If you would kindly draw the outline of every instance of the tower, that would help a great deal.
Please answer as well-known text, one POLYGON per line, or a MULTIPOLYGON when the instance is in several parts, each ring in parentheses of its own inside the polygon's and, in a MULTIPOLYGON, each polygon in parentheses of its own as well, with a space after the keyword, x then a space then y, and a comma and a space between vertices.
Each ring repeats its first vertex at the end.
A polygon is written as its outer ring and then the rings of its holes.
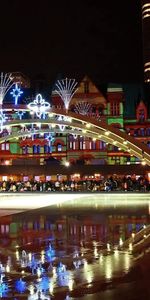
POLYGON ((142 17, 143 41, 143 53, 144 71, 144 81, 148 83, 149 82, 150 84, 150 0, 141 0, 142 12, 142 17))

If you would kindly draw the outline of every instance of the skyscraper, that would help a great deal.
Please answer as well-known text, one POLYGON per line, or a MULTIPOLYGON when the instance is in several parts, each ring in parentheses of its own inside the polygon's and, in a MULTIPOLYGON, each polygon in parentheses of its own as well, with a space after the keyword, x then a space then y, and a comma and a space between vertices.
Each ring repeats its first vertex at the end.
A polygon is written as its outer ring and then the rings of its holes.
POLYGON ((143 53, 144 71, 144 81, 150 83, 150 0, 141 0, 142 10, 142 15, 143 33, 143 53))

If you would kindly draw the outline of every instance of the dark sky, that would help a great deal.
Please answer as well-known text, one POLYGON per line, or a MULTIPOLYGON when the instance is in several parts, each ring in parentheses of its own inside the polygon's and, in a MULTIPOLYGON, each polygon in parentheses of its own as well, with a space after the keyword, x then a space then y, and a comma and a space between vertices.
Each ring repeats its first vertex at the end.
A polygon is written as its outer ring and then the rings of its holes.
POLYGON ((37 74, 42 74, 46 75, 48 79, 53 80, 60 74, 64 76, 72 76, 76 78, 81 77, 86 73, 93 79, 99 83, 114 82, 141 82, 143 77, 142 64, 142 48, 140 4, 140 0, 109 0, 105 1, 101 0, 60 1, 44 0, 40 1, 28 0, 5 0, 1 9, 0 26, 1 30, 0 34, 1 38, 0 49, 0 71, 21 71, 33 78, 37 74))

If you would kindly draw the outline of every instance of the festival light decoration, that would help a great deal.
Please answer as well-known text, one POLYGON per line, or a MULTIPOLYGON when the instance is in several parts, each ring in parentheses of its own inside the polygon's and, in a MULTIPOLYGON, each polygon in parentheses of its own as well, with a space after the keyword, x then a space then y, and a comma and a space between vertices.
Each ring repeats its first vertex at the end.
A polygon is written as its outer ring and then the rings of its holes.
POLYGON ((13 97, 15 100, 15 105, 19 104, 18 103, 18 100, 21 95, 23 94, 23 92, 20 88, 16 82, 15 87, 16 88, 13 88, 12 92, 9 93, 13 96, 13 97))
POLYGON ((80 102, 76 104, 75 107, 75 112, 82 115, 87 115, 89 113, 92 106, 90 103, 86 102, 80 102))
POLYGON ((61 98, 64 103, 66 111, 67 110, 68 110, 70 102, 73 96, 77 89, 76 87, 77 85, 77 81, 76 83, 75 79, 71 79, 65 78, 67 79, 58 80, 56 84, 56 88, 57 88, 55 91, 61 98))
POLYGON ((7 118, 6 118, 5 114, 4 114, 2 109, 0 109, 0 134, 3 130, 3 125, 7 118))
POLYGON ((41 94, 38 94, 33 102, 31 102, 28 104, 28 108, 35 113, 38 118, 41 118, 43 114, 43 116, 44 120, 45 119, 46 109, 47 111, 50 107, 50 104, 43 99, 41 94))
POLYGON ((22 135, 22 140, 25 140, 27 136, 30 136, 31 134, 31 130, 27 128, 26 127, 25 125, 20 131, 20 132, 22 135))
POLYGON ((13 86, 14 82, 12 80, 11 74, 6 74, 8 73, 4 74, 3 71, 0 75, 0 106, 4 105, 3 104, 3 101, 5 96, 12 86, 13 86))
POLYGON ((22 118, 25 113, 24 111, 17 111, 17 116, 18 116, 21 121, 22 119, 22 118))

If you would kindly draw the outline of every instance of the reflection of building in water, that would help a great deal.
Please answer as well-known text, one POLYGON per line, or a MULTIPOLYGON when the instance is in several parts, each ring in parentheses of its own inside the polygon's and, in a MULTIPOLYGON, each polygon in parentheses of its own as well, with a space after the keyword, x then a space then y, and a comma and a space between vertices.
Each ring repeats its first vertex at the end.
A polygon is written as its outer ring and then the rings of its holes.
POLYGON ((0 219, 0 231, 1 243, 9 243, 14 245, 17 244, 17 241, 22 244, 32 243, 36 245, 40 244, 44 240, 52 240, 54 244, 63 244, 69 241, 73 244, 75 242, 85 241, 89 241, 89 242, 94 240, 98 241, 105 242, 109 240, 113 243, 117 242, 121 239, 124 240, 130 236, 132 232, 138 232, 142 228, 144 224, 149 224, 149 212, 148 208, 145 209, 141 208, 140 215, 136 215, 135 211, 129 213, 120 211, 114 212, 113 214, 108 212, 104 213, 100 213, 90 214, 85 212, 83 216, 76 213, 76 217, 68 216, 59 217, 42 215, 43 216, 24 216, 21 218, 13 216, 4 217, 0 219))

